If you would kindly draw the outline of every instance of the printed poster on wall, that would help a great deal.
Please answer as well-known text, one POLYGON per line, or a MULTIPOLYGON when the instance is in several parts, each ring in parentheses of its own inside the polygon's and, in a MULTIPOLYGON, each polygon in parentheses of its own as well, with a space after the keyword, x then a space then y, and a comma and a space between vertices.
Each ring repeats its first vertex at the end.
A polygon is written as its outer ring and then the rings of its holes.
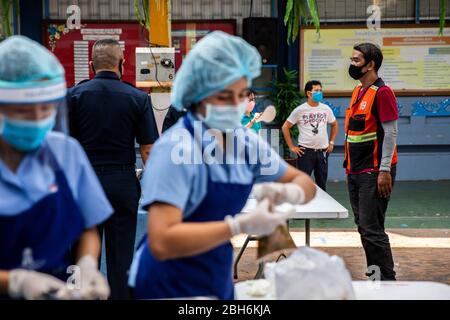
POLYGON ((382 50, 384 58, 379 74, 387 84, 397 92, 411 93, 416 92, 441 92, 447 95, 450 91, 450 28, 445 28, 443 36, 438 36, 438 28, 408 28, 403 26, 396 28, 382 28, 378 30, 371 30, 364 28, 321 29, 319 38, 314 29, 303 29, 301 35, 300 54, 301 58, 300 67, 301 88, 309 80, 314 79, 322 82, 326 91, 332 93, 349 93, 358 82, 350 78, 348 74, 348 69, 354 44, 365 42, 371 42, 379 45, 382 50))

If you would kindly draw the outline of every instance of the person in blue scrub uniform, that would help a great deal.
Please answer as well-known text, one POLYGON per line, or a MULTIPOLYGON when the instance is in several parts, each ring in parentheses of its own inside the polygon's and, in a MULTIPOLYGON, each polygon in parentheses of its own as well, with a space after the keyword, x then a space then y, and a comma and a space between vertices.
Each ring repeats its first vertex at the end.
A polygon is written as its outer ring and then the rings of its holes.
POLYGON ((64 69, 53 54, 36 42, 22 36, 13 36, 0 43, 0 260, 0 299, 106 299, 110 291, 106 280, 98 269, 97 259, 101 248, 96 226, 108 218, 113 211, 80 145, 62 132, 50 131, 55 127, 62 131, 67 127, 64 123, 66 89, 64 69))
POLYGON ((253 131, 242 126, 240 122, 247 105, 247 94, 252 80, 260 74, 261 58, 257 50, 241 38, 217 31, 207 35, 194 46, 185 59, 175 78, 172 94, 172 105, 179 110, 185 108, 189 111, 155 143, 143 176, 143 208, 149 212, 148 233, 142 240, 137 250, 130 270, 129 283, 135 299, 156 299, 204 296, 226 299, 233 299, 232 265, 233 251, 230 238, 241 233, 264 235, 272 233, 278 225, 285 223, 292 213, 275 213, 275 206, 282 203, 306 203, 315 196, 315 185, 307 175, 284 162, 275 151, 253 131), (259 204, 251 213, 240 213, 246 202, 255 183, 260 183, 252 190, 259 204))

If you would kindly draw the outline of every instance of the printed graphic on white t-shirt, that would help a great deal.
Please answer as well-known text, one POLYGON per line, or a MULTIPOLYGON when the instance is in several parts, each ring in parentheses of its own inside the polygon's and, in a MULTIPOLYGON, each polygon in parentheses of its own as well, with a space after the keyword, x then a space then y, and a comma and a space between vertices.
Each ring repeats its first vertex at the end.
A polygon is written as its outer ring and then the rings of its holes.
POLYGON ((298 143, 300 145, 308 148, 319 149, 327 148, 329 143, 327 128, 327 125, 333 123, 336 119, 330 107, 322 103, 315 107, 311 106, 306 102, 293 110, 287 120, 292 124, 296 124, 299 130, 298 143))

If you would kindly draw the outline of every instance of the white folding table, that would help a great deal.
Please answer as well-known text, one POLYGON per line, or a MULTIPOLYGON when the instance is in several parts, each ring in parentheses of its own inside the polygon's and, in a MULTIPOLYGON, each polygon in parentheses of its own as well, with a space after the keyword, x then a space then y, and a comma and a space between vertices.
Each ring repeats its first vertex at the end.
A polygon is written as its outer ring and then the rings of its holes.
MULTIPOLYGON (((443 283, 423 281, 381 281, 377 282, 367 281, 352 281, 354 291, 356 300, 450 300, 450 286, 443 283)), ((266 295, 257 297, 249 295, 251 285, 254 280, 240 282, 235 284, 235 300, 272 300, 277 299, 273 285, 266 295)))
MULTIPOLYGON (((348 210, 344 207, 332 197, 316 185, 317 189, 315 198, 308 203, 303 205, 295 205, 296 212, 295 216, 290 220, 305 220, 305 242, 308 247, 310 244, 310 220, 315 219, 343 219, 348 217, 348 210)), ((257 240, 257 237, 252 235, 248 235, 236 258, 234 265, 234 278, 237 279, 237 266, 250 240, 251 241, 257 240)), ((256 198, 249 198, 245 206, 242 210, 243 213, 248 212, 255 208, 257 204, 256 198)), ((277 207, 277 211, 288 211, 292 206, 288 204, 284 204, 277 207)), ((260 264, 258 271, 255 277, 256 278, 262 274, 262 265, 260 264)))

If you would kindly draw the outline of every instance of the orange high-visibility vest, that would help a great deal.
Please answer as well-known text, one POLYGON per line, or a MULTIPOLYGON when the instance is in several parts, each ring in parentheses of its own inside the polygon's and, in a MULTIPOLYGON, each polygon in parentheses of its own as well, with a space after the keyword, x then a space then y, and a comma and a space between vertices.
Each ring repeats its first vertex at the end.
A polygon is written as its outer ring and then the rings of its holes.
MULTIPOLYGON (((360 99, 357 98, 360 91, 361 85, 360 83, 353 91, 349 107, 346 109, 345 130, 345 144, 344 167, 349 172, 372 171, 378 171, 381 160, 381 144, 379 140, 382 129, 380 128, 381 124, 377 118, 373 115, 372 110, 377 91, 379 87, 373 85, 369 87, 360 99)), ((395 148, 391 165, 397 164, 397 152, 395 148)))

